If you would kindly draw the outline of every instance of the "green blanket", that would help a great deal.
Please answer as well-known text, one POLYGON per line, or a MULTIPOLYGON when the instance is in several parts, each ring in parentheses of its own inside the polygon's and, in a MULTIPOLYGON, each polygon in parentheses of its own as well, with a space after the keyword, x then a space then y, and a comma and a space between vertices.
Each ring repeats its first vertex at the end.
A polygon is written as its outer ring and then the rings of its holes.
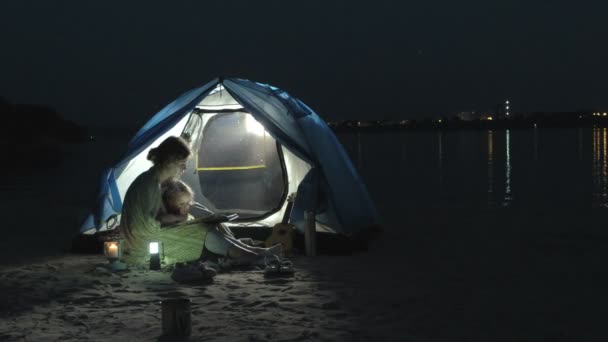
POLYGON ((149 254, 148 247, 150 241, 158 241, 162 243, 161 254, 164 258, 163 262, 169 264, 173 263, 196 260, 200 257, 203 249, 204 241, 207 232, 213 226, 200 220, 193 221, 162 228, 160 222, 155 219, 161 205, 161 188, 157 170, 154 166, 137 177, 128 189, 124 199, 121 220, 121 228, 125 242, 123 252, 123 261, 133 265, 144 265, 149 262, 149 254))

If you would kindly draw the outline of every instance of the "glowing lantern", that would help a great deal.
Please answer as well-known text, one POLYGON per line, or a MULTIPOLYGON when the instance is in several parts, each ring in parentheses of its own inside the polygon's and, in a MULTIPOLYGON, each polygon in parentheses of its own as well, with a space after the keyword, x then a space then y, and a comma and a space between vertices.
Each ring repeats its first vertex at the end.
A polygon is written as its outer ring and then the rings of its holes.
POLYGON ((157 241, 153 241, 149 243, 150 263, 150 270, 160 270, 161 268, 160 261, 161 257, 160 255, 161 243, 157 241))
POLYGON ((104 242, 104 254, 109 262, 109 268, 115 271, 121 270, 125 270, 127 267, 127 265, 119 260, 122 258, 122 240, 115 241, 108 241, 104 242))
POLYGON ((122 244, 120 240, 118 241, 108 241, 104 242, 104 255, 111 261, 117 260, 120 259, 122 252, 122 244))

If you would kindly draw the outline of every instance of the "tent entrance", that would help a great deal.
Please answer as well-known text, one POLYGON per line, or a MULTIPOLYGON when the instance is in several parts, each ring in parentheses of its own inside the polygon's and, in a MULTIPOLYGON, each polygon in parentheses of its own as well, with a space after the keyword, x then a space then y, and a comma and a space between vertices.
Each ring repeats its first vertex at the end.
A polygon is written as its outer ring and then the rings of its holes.
POLYGON ((287 177, 281 147, 251 115, 242 111, 234 111, 214 114, 194 114, 189 122, 195 122, 186 126, 185 134, 192 140, 194 156, 189 162, 187 171, 182 177, 195 191, 195 200, 214 212, 221 213, 235 212, 245 219, 262 219, 281 209, 287 190, 287 177), (201 130, 193 129, 194 126, 199 126, 201 130))

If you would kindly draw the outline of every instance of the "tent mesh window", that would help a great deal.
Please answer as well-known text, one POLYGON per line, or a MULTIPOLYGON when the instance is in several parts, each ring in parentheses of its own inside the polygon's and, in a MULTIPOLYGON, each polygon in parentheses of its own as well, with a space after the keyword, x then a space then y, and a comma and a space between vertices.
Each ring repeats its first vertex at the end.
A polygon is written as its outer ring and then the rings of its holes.
POLYGON ((189 183, 195 190, 196 201, 215 212, 238 212, 242 218, 263 217, 279 209, 287 186, 279 145, 250 114, 239 112, 218 114, 212 117, 204 127, 198 150, 194 153, 193 168, 194 174, 191 174, 189 183))

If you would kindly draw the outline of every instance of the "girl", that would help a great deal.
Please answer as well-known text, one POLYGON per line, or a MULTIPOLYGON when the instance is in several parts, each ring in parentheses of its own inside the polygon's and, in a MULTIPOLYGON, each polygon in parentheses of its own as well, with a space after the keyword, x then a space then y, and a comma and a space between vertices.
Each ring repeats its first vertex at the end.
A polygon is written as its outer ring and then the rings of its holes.
MULTIPOLYGON (((265 255, 278 255, 281 251, 281 246, 279 245, 268 248, 253 247, 253 240, 248 238, 241 239, 237 239, 228 227, 220 223, 211 227, 206 234, 204 246, 205 250, 217 256, 226 257, 236 264, 263 264, 265 255)), ((159 215, 159 220, 164 223, 184 222, 193 217, 188 214, 194 198, 193 192, 188 185, 181 181, 177 180, 169 180, 164 184, 163 201, 164 210, 159 215)))

